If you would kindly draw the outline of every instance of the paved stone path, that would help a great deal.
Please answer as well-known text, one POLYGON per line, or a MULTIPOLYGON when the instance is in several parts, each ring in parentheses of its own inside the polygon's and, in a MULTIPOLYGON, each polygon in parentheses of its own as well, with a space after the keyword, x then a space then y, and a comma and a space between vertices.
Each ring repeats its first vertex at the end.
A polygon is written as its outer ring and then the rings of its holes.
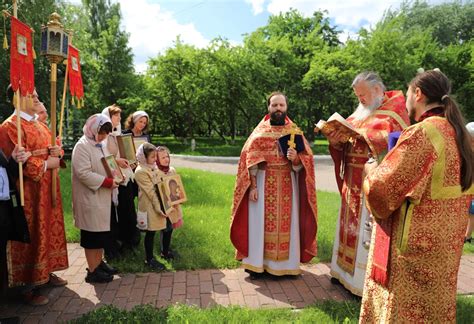
MULTIPOLYGON (((0 305, 0 317, 20 316, 22 323, 53 323, 76 318, 103 305, 112 304, 121 308, 130 309, 139 304, 149 304, 159 307, 180 303, 202 307, 209 307, 215 305, 237 305, 252 308, 276 308, 280 307, 301 308, 321 300, 331 299, 338 301, 354 299, 342 286, 331 284, 328 265, 323 263, 302 266, 303 274, 295 278, 287 278, 250 280, 247 274, 241 269, 183 271, 156 273, 118 274, 111 283, 92 285, 84 282, 86 262, 83 249, 77 244, 68 244, 70 268, 57 274, 68 281, 68 286, 57 288, 43 288, 43 293, 47 294, 50 300, 49 305, 38 307, 31 307, 14 300, 5 305, 0 305)), ((216 172, 232 174, 236 174, 236 161, 202 161, 173 156, 173 166, 195 168, 216 172)), ((474 255, 464 255, 461 260, 461 265, 458 277, 458 294, 474 294, 474 255)), ((332 163, 328 158, 316 159, 316 176, 318 190, 338 191, 334 180, 332 163)))
MULTIPOLYGON (((341 301, 355 298, 341 286, 331 284, 328 265, 323 263, 302 266, 303 274, 295 278, 287 278, 250 280, 248 276, 242 269, 206 270, 153 273, 121 274, 115 276, 111 283, 90 285, 84 281, 86 264, 83 249, 77 244, 68 244, 70 268, 57 274, 68 281, 68 286, 57 288, 43 288, 43 293, 47 293, 50 300, 50 304, 39 307, 31 307, 14 300, 7 304, 0 306, 0 317, 19 316, 23 323, 53 323, 72 319, 104 305, 112 304, 120 308, 131 309, 138 304, 149 304, 159 307, 180 303, 202 307, 237 305, 252 308, 301 308, 321 300, 332 300, 341 301)), ((458 281, 458 294, 474 294, 474 255, 467 255, 462 257, 458 281)))

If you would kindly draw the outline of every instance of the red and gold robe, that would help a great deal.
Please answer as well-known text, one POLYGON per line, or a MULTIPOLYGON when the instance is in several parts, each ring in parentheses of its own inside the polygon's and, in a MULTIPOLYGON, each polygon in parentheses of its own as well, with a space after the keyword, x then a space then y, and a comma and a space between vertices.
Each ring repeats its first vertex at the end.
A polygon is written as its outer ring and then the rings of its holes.
MULTIPOLYGON (((469 192, 461 192, 460 179, 460 156, 455 140, 455 130, 444 117, 430 117, 406 129, 401 135, 396 147, 390 151, 380 165, 370 173, 364 183, 364 190, 373 215, 378 224, 391 221, 391 229, 386 235, 389 241, 388 254, 383 252, 383 245, 376 242, 371 244, 360 319, 360 323, 454 323, 456 319, 456 298, 457 278, 463 247, 463 241, 468 219, 466 214, 469 192), (374 267, 374 259, 381 259, 388 260, 388 278, 385 286, 375 281, 371 274, 374 267)), ((371 235, 373 240, 386 233, 377 234, 378 226, 371 235)))
MULTIPOLYGON (((49 273, 56 271, 66 269, 68 265, 67 250, 60 188, 59 183, 59 174, 57 178, 57 200, 56 207, 52 209, 51 195, 52 170, 45 170, 45 161, 48 157, 48 148, 51 138, 49 129, 42 123, 34 120, 28 121, 21 117, 22 145, 28 151, 32 152, 32 155, 23 166, 25 204, 24 209, 31 240, 31 244, 9 241, 7 254, 9 273, 9 286, 17 286, 26 284, 39 285, 49 282, 49 273)), ((6 155, 10 156, 17 142, 16 116, 11 116, 1 125, 0 134, 0 146, 4 151, 6 155)))
POLYGON ((233 244, 237 251, 236 257, 239 261, 248 256, 249 248, 248 237, 249 217, 248 213, 250 180, 249 168, 261 163, 265 164, 265 214, 264 255, 265 259, 279 261, 288 259, 289 247, 292 204, 299 204, 300 256, 300 262, 309 262, 317 253, 316 237, 317 225, 317 213, 313 155, 308 143, 305 139, 305 150, 299 153, 303 168, 298 173, 299 201, 291 201, 292 186, 290 174, 292 169, 290 161, 282 155, 278 146, 278 138, 289 133, 296 125, 287 118, 285 126, 271 126, 268 114, 258 125, 247 140, 241 153, 233 201, 231 231, 230 236, 233 244))
MULTIPOLYGON (((341 195, 341 206, 339 218, 339 233, 336 233, 338 245, 336 258, 338 267, 353 276, 357 263, 365 264, 365 262, 356 262, 358 245, 362 244, 359 237, 361 221, 362 205, 362 196, 363 168, 368 159, 368 153, 371 152, 374 157, 380 160, 386 154, 389 132, 400 131, 406 128, 410 123, 406 109, 404 94, 400 91, 386 91, 382 105, 374 113, 364 120, 360 121, 354 120, 351 116, 346 120, 352 125, 363 135, 364 139, 358 139, 351 143, 347 143, 341 152, 330 146, 330 152, 335 164, 336 178, 341 195)), ((362 275, 359 289, 352 287, 350 283, 346 288, 350 289, 354 294, 362 294, 359 290, 363 286, 363 273, 362 275)), ((332 276, 339 277, 333 270, 332 276)), ((345 283, 340 277, 341 283, 345 283)))

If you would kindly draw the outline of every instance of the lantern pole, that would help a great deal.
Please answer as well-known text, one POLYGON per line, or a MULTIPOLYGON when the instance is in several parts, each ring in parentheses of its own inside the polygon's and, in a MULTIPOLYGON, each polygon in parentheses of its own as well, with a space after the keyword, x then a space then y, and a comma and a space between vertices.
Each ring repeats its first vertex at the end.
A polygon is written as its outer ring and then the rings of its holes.
MULTIPOLYGON (((63 130, 65 102, 66 96, 68 79, 69 75, 69 61, 67 57, 65 65, 66 70, 65 74, 63 90, 61 106, 60 114, 59 131, 59 137, 62 142, 62 136, 63 130)), ((72 43, 72 39, 73 33, 71 29, 69 32, 69 41, 68 45, 72 43)))
MULTIPOLYGON (((42 27, 47 30, 48 41, 46 45, 46 52, 44 53, 48 60, 51 66, 50 81, 50 95, 51 101, 50 105, 51 109, 51 145, 56 146, 56 129, 57 125, 56 103, 57 81, 57 64, 63 61, 64 57, 64 54, 62 50, 64 30, 63 26, 60 22, 60 15, 55 12, 50 15, 50 19, 46 27, 42 27), (49 38, 52 35, 54 39, 49 38)), ((57 169, 52 169, 52 206, 56 208, 57 202, 57 169)), ((42 50, 44 50, 44 46, 42 43, 42 50)))

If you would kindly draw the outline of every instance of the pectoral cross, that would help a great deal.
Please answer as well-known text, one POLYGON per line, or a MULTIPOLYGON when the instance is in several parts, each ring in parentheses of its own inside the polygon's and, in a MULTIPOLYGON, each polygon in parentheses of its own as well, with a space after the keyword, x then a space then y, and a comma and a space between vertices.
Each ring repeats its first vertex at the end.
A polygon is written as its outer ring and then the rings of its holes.
POLYGON ((302 132, 297 128, 292 128, 290 132, 290 141, 289 139, 288 144, 289 148, 293 148, 294 149, 296 148, 295 137, 296 134, 301 134, 302 132))

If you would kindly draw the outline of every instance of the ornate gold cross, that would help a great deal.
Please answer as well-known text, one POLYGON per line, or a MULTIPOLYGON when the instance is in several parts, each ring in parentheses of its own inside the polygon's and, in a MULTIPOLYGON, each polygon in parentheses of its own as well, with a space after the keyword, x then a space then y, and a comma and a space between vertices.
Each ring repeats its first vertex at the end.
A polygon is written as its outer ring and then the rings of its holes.
POLYGON ((300 130, 296 127, 294 128, 292 128, 290 132, 290 140, 288 141, 288 145, 289 147, 294 149, 296 148, 295 137, 296 134, 302 134, 301 130, 300 130))

